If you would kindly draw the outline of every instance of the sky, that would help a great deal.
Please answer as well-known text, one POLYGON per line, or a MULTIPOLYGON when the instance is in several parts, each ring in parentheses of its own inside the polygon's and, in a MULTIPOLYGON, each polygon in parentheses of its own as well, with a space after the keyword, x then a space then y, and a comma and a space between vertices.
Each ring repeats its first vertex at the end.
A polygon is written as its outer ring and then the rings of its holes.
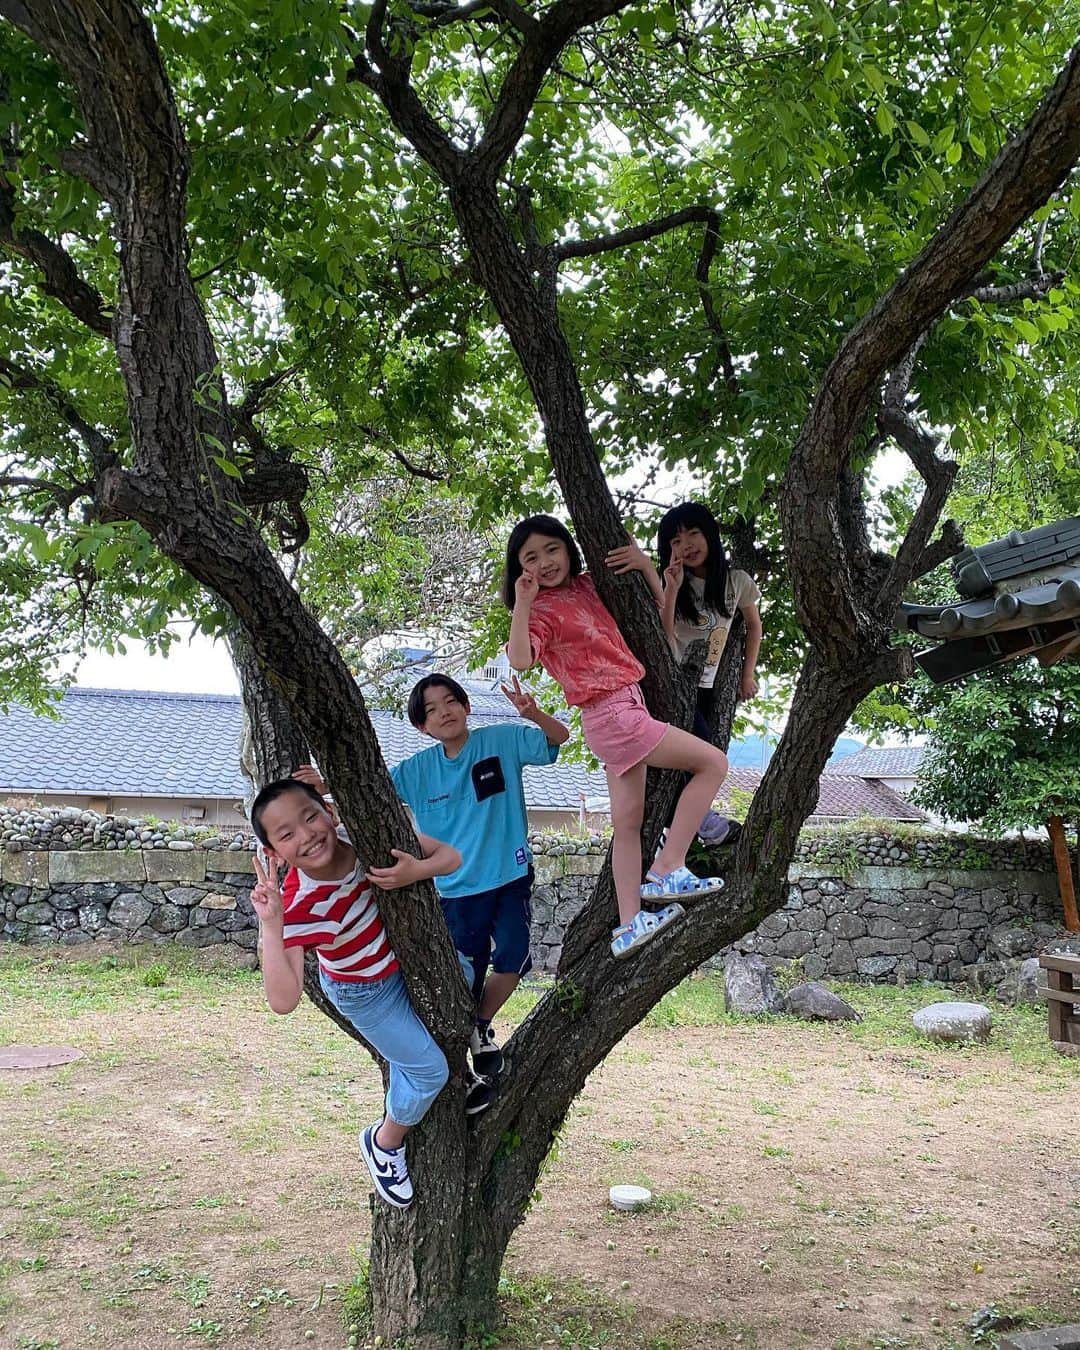
MULTIPOLYGON (((93 649, 79 667, 74 683, 85 688, 106 688, 198 693, 239 694, 239 685, 225 644, 191 632, 191 625, 177 625, 181 637, 167 658, 152 654, 142 644, 132 640, 126 643, 127 655, 113 656, 93 649)), ((878 490, 898 484, 910 470, 909 460, 902 453, 890 449, 881 454, 875 464, 874 479, 878 490)))

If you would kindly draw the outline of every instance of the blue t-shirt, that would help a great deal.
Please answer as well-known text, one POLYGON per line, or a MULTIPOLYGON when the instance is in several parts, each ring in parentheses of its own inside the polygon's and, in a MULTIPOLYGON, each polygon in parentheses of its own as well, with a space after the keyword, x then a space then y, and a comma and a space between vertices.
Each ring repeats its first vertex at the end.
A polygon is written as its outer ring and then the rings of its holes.
POLYGON ((439 893, 448 898, 467 896, 501 887, 525 875, 531 863, 522 771, 524 765, 545 765, 555 762, 559 751, 535 725, 511 722, 473 729, 457 757, 449 758, 438 743, 400 762, 390 773, 399 795, 412 811, 420 831, 456 847, 462 855, 463 864, 456 872, 435 879, 439 893))

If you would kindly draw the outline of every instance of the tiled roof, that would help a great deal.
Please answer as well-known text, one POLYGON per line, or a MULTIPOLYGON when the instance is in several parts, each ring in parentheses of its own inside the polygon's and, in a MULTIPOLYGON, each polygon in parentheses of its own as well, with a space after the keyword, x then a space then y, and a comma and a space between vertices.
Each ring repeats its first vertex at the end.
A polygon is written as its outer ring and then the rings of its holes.
MULTIPOLYGON (((928 819, 923 812, 880 783, 858 777, 846 777, 830 773, 819 780, 819 802, 808 820, 868 818, 918 822, 928 819)), ((742 793, 755 793, 762 776, 759 771, 733 767, 719 794, 721 801, 731 804, 733 788, 742 793)), ((736 798, 736 809, 731 813, 739 817, 744 814, 736 798)))
POLYGON ((1004 538, 960 552, 950 563, 961 599, 942 606, 901 603, 895 614, 895 626, 941 641, 941 645, 915 654, 916 662, 935 683, 945 683, 1032 653, 1047 667, 1065 659, 1080 659, 1080 516, 1024 532, 1012 531, 1004 538))
MULTIPOLYGON (((38 717, 19 707, 0 717, 0 791, 116 796, 242 798, 245 786, 236 761, 242 718, 241 699, 231 696, 72 688, 63 696, 59 720, 38 717)), ((816 817, 924 820, 923 813, 880 784, 861 777, 840 776, 831 769, 822 779, 816 817)), ((582 793, 591 798, 607 798, 605 773, 562 759, 552 766, 524 770, 526 802, 532 809, 578 810, 582 793)), ((392 712, 372 708, 371 719, 388 767, 432 742, 392 712)), ((516 714, 493 682, 469 679, 460 681, 470 698, 473 727, 516 718, 516 714)), ((761 780, 759 771, 733 767, 725 786, 752 793, 761 780)), ((864 751, 839 763, 848 765, 866 755, 898 752, 864 751)))
MULTIPOLYGON (((59 721, 39 716, 17 707, 0 720, 0 791, 82 794, 100 796, 152 796, 242 799, 246 787, 238 766, 238 748, 242 722, 241 699, 231 696, 72 688, 61 701, 59 721)), ((546 768, 527 768, 524 777, 527 804, 535 809, 578 809, 582 791, 588 796, 607 795, 604 772, 562 761, 546 768)), ((432 742, 391 711, 371 709, 369 714, 389 767, 432 742)), ((491 681, 459 680, 469 696, 474 727, 517 718, 517 714, 491 681)))
POLYGON ((57 721, 14 706, 0 721, 0 790, 123 796, 243 797, 244 785, 237 761, 242 719, 241 700, 234 696, 72 688, 64 694, 57 721))
POLYGON ((829 763, 823 773, 831 776, 838 775, 868 779, 915 777, 923 752, 922 747, 903 747, 867 748, 829 763))

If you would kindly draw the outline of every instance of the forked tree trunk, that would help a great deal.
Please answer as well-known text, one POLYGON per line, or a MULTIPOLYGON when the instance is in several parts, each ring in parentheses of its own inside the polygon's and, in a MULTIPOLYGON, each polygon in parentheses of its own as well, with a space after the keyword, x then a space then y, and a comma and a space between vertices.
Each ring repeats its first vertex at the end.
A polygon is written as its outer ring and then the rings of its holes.
MULTIPOLYGON (((509 1237, 523 1216, 551 1141, 588 1074, 667 991, 723 945, 737 939, 783 903, 788 866, 830 748, 857 702, 878 683, 903 676, 904 656, 888 649, 895 596, 885 584, 875 593, 845 553, 844 534, 835 528, 837 481, 885 373, 971 280, 1018 224, 1046 200, 1080 153, 1080 74, 1075 59, 1023 134, 1008 145, 985 179, 842 346, 811 408, 784 483, 784 531, 799 613, 811 645, 786 729, 735 848, 723 901, 695 906, 650 949, 648 964, 612 961, 607 944, 613 897, 606 877, 567 935, 557 981, 510 1040, 502 1090, 487 1113, 466 1122, 459 1080, 439 1099, 408 1145, 419 1199, 405 1214, 379 1205, 374 1222, 371 1277, 378 1334, 422 1350, 456 1347, 495 1317, 498 1274, 509 1237)), ((362 859, 387 859, 390 846, 416 846, 381 757, 361 695, 335 648, 304 609, 236 500, 236 486, 207 459, 205 444, 230 445, 232 435, 212 337, 187 268, 185 213, 187 148, 152 30, 134 0, 0 0, 0 10, 55 56, 75 86, 84 116, 94 182, 109 202, 121 257, 114 339, 126 385, 134 454, 98 473, 95 497, 103 516, 139 520, 165 553, 229 604, 331 784, 362 859)), ((454 147, 408 86, 408 62, 385 47, 378 27, 386 6, 375 4, 367 31, 378 73, 358 54, 358 70, 446 180, 463 235, 537 398, 554 467, 600 591, 650 672, 645 691, 655 714, 686 723, 691 692, 676 675, 644 585, 606 572, 602 558, 623 534, 595 452, 574 364, 557 323, 553 273, 536 286, 501 214, 496 184, 546 72, 581 25, 618 9, 622 0, 554 0, 539 21, 530 16, 493 123, 474 156, 454 147)), ((415 1005, 458 1068, 469 1023, 466 991, 430 884, 387 899, 383 911, 415 1005)), ((916 565, 941 506, 933 498, 920 507, 889 584, 895 590, 916 565)), ((663 812, 652 802, 644 833, 648 848, 663 812)))

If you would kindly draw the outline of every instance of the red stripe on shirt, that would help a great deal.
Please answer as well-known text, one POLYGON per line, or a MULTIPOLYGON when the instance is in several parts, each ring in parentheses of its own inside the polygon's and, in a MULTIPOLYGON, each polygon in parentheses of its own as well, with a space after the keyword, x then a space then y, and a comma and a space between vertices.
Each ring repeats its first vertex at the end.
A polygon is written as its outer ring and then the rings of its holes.
POLYGON ((332 882, 317 881, 295 868, 290 868, 282 889, 284 909, 284 946, 315 947, 321 968, 329 978, 346 982, 373 981, 385 978, 400 968, 390 944, 369 883, 358 865, 348 877, 332 882))

